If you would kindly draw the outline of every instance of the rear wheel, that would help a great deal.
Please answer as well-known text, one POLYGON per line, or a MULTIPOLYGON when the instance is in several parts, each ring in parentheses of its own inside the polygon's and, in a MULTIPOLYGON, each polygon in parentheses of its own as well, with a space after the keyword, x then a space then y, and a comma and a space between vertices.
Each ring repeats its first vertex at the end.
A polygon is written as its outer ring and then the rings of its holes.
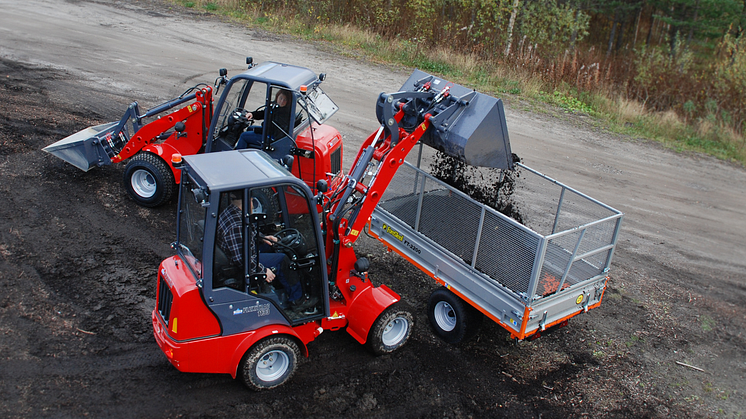
POLYGON ((469 340, 477 333, 482 322, 483 316, 480 312, 465 302, 446 288, 439 288, 434 291, 429 298, 428 311, 428 317, 435 334, 447 343, 456 344, 469 340))
POLYGON ((291 338, 284 336, 279 336, 266 339, 256 344, 247 352, 242 361, 241 366, 240 376, 245 385, 251 389, 257 391, 274 388, 283 384, 294 374, 300 354, 299 346, 291 338))
POLYGON ((140 205, 147 207, 156 207, 163 204, 171 199, 176 188, 173 173, 170 167, 165 161, 155 154, 148 152, 140 152, 131 158, 125 169, 123 182, 125 188, 130 196, 140 205))
POLYGON ((367 344, 369 349, 376 355, 381 355, 392 352, 405 344, 411 334, 413 323, 413 315, 407 310, 403 306, 400 302, 387 307, 374 323, 369 333, 367 344))

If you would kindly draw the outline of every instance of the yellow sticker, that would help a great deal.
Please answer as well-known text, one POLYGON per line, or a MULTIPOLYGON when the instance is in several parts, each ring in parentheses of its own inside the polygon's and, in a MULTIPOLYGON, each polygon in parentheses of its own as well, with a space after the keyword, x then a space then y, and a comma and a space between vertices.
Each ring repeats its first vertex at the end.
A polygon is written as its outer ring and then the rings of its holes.
POLYGON ((177 333, 177 318, 174 318, 173 320, 173 324, 172 329, 173 333, 177 333))
POLYGON ((578 296, 576 300, 576 304, 580 304, 583 300, 584 295, 582 294, 578 296))
POLYGON ((354 229, 352 230, 351 231, 351 235, 357 237, 359 235, 359 231, 354 229))

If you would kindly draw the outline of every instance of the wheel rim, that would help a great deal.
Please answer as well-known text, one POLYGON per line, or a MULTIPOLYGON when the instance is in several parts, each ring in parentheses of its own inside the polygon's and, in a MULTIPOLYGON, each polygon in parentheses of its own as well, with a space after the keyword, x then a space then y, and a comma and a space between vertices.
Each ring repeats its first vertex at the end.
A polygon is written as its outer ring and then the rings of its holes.
POLYGON ((456 317, 455 312, 451 305, 444 301, 439 301, 435 306, 433 310, 434 318, 438 326, 444 331, 449 332, 453 330, 456 326, 456 317))
POLYGON ((133 174, 131 178, 131 185, 134 192, 139 196, 146 198, 150 198, 155 195, 157 187, 156 181, 153 175, 145 169, 138 169, 133 174))
POLYGON ((402 341, 407 335, 408 329, 408 322, 405 318, 401 317, 397 317, 387 324, 382 334, 382 341, 385 346, 391 346, 396 345, 402 341))
POLYGON ((288 371, 290 360, 288 356, 285 352, 278 350, 274 350, 268 352, 261 357, 256 367, 256 373, 258 378, 263 381, 273 381, 279 378, 288 371))
POLYGON ((255 197, 252 197, 253 210, 252 213, 264 213, 264 208, 262 204, 261 200, 255 197))

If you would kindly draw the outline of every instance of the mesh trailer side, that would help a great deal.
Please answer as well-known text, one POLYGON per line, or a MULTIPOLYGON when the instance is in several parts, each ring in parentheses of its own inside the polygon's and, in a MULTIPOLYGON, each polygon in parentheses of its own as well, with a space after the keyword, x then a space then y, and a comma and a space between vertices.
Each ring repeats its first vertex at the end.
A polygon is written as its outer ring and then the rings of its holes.
MULTIPOLYGON (((557 312, 578 311, 577 293, 590 296, 581 300, 586 307, 592 296, 600 300, 600 292, 591 292, 609 268, 622 217, 620 212, 593 199, 524 165, 518 165, 522 172, 512 197, 524 220, 522 224, 482 204, 415 167, 407 163, 400 168, 378 206, 407 225, 415 233, 425 238, 421 243, 438 247, 463 264, 467 273, 469 268, 477 280, 476 275, 485 275, 495 283, 495 293, 505 294, 529 308, 545 308, 559 296, 572 294, 572 303, 557 312)), ((532 322, 546 322, 553 316, 546 314, 532 316, 532 322)))
POLYGON ((484 205, 406 162, 399 170, 379 203, 379 207, 406 224, 409 228, 433 242, 472 270, 485 275, 511 291, 518 300, 527 294, 541 238, 533 231, 491 208, 484 205))

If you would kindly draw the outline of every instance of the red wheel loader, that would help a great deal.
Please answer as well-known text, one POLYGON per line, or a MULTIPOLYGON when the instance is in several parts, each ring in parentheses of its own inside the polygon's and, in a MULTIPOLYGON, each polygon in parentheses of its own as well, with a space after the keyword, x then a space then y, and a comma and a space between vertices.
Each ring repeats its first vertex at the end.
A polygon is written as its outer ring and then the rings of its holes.
POLYGON ((255 131, 260 141, 255 145, 278 160, 296 159, 293 175, 306 180, 313 187, 314 181, 328 173, 338 173, 342 166, 342 141, 338 130, 324 124, 338 109, 319 86, 325 78, 324 74, 317 75, 307 68, 271 62, 254 65, 252 58, 247 58, 248 70, 228 79, 226 70, 222 69, 213 87, 202 83, 191 88, 178 97, 142 113, 137 102, 132 103, 120 121, 87 128, 44 148, 44 150, 85 171, 114 163, 127 162, 124 173, 123 186, 134 201, 143 206, 155 207, 169 201, 177 190, 182 174, 172 166, 171 157, 174 153, 183 155, 230 150, 236 147, 240 135, 245 131, 255 131), (278 91, 288 92, 292 98, 287 106, 291 121, 280 121, 276 115, 277 105, 274 100, 278 91), (224 90, 216 105, 213 97, 224 85, 224 90), (256 121, 249 120, 246 115, 251 115, 256 121))

